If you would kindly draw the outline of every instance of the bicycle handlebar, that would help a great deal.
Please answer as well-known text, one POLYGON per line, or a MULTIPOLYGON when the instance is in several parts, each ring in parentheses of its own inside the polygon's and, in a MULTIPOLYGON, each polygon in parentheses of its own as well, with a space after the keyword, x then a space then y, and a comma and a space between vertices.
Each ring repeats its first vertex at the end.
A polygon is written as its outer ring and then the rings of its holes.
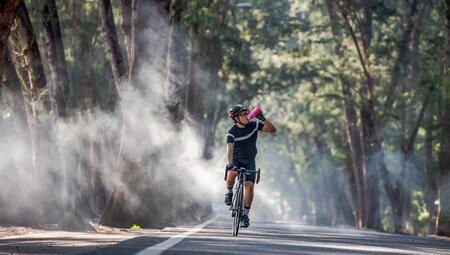
MULTIPOLYGON (((253 174, 253 173, 257 174, 256 182, 258 185, 260 178, 260 169, 257 170, 259 171, 246 169, 243 167, 240 168, 235 170, 239 173, 243 171, 244 171, 244 174, 253 174)), ((228 171, 233 171, 231 170, 236 168, 229 169, 225 168, 225 175, 224 179, 225 181, 227 179, 227 175, 228 171)))
POLYGON ((249 170, 242 167, 240 169, 236 169, 238 172, 243 171, 244 171, 245 174, 249 174, 256 173, 256 171, 254 170, 249 170))

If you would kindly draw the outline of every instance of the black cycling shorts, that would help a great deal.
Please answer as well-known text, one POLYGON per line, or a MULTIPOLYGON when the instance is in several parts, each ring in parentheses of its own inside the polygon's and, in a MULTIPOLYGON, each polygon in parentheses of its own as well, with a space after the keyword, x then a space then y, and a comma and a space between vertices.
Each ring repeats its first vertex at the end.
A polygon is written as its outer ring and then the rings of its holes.
MULTIPOLYGON (((248 170, 256 170, 255 161, 249 161, 249 162, 238 160, 233 159, 233 165, 238 168, 239 168, 243 167, 248 170)), ((255 183, 256 172, 251 174, 246 174, 245 177, 245 181, 249 181, 253 183, 255 183)))

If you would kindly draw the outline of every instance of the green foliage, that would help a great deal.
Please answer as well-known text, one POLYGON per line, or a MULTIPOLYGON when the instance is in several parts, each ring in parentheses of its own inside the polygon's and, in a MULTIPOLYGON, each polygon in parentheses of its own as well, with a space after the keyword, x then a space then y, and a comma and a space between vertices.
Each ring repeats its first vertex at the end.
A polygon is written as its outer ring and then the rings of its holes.
MULTIPOLYGON (((214 56, 220 64, 218 74, 221 80, 220 87, 216 88, 224 105, 242 101, 252 106, 261 104, 268 117, 273 120, 279 130, 277 136, 262 139, 262 165, 269 169, 268 178, 274 187, 274 197, 284 194, 296 194, 279 203, 285 205, 302 204, 292 214, 318 215, 326 203, 332 204, 333 197, 323 195, 330 191, 329 186, 337 186, 332 191, 346 196, 342 200, 352 201, 351 158, 345 126, 343 99, 347 99, 357 112, 368 95, 360 93, 366 84, 358 53, 348 28, 339 13, 338 23, 340 34, 342 57, 335 54, 337 45, 332 33, 330 21, 324 1, 306 0, 252 1, 252 9, 241 9, 236 7, 236 1, 196 1, 187 1, 181 14, 181 25, 191 37, 192 43, 189 49, 190 59, 203 68, 199 86, 206 91, 209 87, 208 65, 214 60, 205 49, 214 46, 214 56), (346 78, 352 94, 348 99, 342 95, 340 77, 346 78)), ((370 69, 374 84, 373 96, 376 111, 383 124, 381 136, 386 154, 401 154, 411 130, 416 124, 421 107, 427 99, 436 124, 441 122, 440 110, 445 79, 443 73, 443 48, 442 13, 437 0, 421 2, 413 19, 415 25, 409 45, 402 41, 410 9, 406 1, 374 1, 371 7, 373 17, 371 30, 370 69), (399 64, 401 75, 398 84, 391 85, 393 69, 400 51, 408 48, 406 60, 399 64), (385 103, 388 96, 393 96, 393 103, 386 108, 385 103), (415 46, 418 52, 411 53, 415 46)), ((97 105, 104 107, 108 102, 108 90, 112 77, 95 1, 74 1, 57 1, 71 86, 71 103, 78 108, 88 107, 80 99, 85 94, 96 94, 97 105), (76 23, 74 3, 80 3, 80 23, 76 23)), ((425 196, 423 182, 413 179, 412 214, 414 234, 424 235, 429 217, 424 205, 425 196)), ((411 163, 417 176, 424 163, 423 148, 426 125, 421 124, 414 146, 415 156, 411 163)), ((26 1, 37 37, 39 41, 42 28, 39 19, 40 1, 26 1)), ((391 210, 383 192, 381 192, 381 210, 383 227, 389 231, 393 231, 391 210)), ((219 145, 223 146, 227 123, 219 126, 216 132, 216 139, 219 145)), ((112 4, 116 22, 120 34, 120 1, 114 0, 112 4)), ((435 141, 433 151, 436 165, 440 144, 435 141)), ((362 18, 357 6, 351 6, 357 17, 362 18)), ((228 121, 224 110, 220 115, 228 121)), ((140 228, 135 224, 130 228, 140 228)), ((361 35, 356 33, 358 41, 361 35)))
MULTIPOLYGON (((350 152, 347 143, 339 75, 346 76, 353 92, 349 102, 358 110, 365 95, 360 95, 360 90, 365 84, 359 57, 349 32, 343 20, 339 19, 340 30, 343 36, 341 49, 343 57, 339 58, 334 54, 335 42, 331 32, 329 17, 322 1, 258 1, 248 13, 237 11, 228 24, 229 32, 223 36, 224 60, 222 70, 226 92, 236 99, 250 101, 252 105, 261 104, 280 131, 276 138, 264 140, 268 144, 260 145, 265 149, 277 154, 279 158, 293 163, 293 170, 286 177, 286 186, 298 184, 294 173, 301 177, 301 185, 309 188, 311 193, 325 191, 320 184, 331 171, 341 172, 349 166, 350 152), (325 151, 318 150, 316 140, 325 143, 325 151)), ((411 129, 416 124, 421 107, 426 100, 432 109, 438 109, 441 95, 440 86, 443 78, 442 67, 443 44, 442 21, 435 3, 422 3, 418 7, 420 11, 413 18, 414 25, 420 28, 420 34, 413 31, 409 45, 402 43, 407 19, 410 15, 410 6, 405 2, 399 1, 381 2, 373 2, 372 10, 373 14, 371 57, 371 70, 375 85, 374 90, 375 107, 384 125, 382 132, 383 148, 394 155, 401 153, 403 144, 411 129), (402 75, 395 89, 391 89, 392 71, 399 52, 403 47, 408 47, 406 61, 400 64, 402 75), (394 98, 392 106, 384 107, 385 100, 390 92, 394 98), (411 55, 414 39, 419 51, 411 55), (406 110, 409 115, 404 128, 402 122, 406 110), (413 68, 414 63, 418 66, 417 74, 413 68)), ((412 221, 414 234, 424 234, 428 220, 424 205, 424 184, 418 179, 413 180, 412 221)), ((412 164, 415 171, 422 171, 424 162, 423 147, 425 133, 423 123, 414 144, 416 153, 412 164)), ((384 196, 382 200, 382 222, 386 230, 393 231, 391 209, 384 196)), ((316 213, 319 209, 313 196, 308 196, 307 201, 316 205, 308 206, 310 214, 316 213)), ((436 142, 434 151, 437 156, 439 143, 436 142)), ((280 163, 271 157, 272 162, 280 163)), ((435 115, 436 121, 441 117, 435 115)))
MULTIPOLYGON (((103 31, 98 11, 98 2, 81 0, 83 1, 56 1, 60 26, 65 50, 65 57, 67 62, 70 85, 70 91, 69 100, 72 107, 87 108, 85 97, 92 96, 89 100, 95 105, 106 108, 108 104, 109 87, 112 81, 112 75, 109 61, 107 57, 107 51, 103 36, 103 31), (77 5, 76 2, 79 6, 79 15, 77 17, 75 9, 77 5)), ((43 2, 26 0, 26 3, 39 45, 43 43, 41 34, 42 30, 40 12, 43 2)), ((111 1, 116 22, 121 22, 120 3, 118 0, 111 1)))

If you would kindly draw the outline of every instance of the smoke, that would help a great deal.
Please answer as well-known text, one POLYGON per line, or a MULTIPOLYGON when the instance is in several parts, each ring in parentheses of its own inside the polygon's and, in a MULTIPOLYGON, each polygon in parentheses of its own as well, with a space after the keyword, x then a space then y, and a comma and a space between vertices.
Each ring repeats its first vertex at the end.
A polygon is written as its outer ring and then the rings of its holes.
MULTIPOLYGON (((224 185, 221 181, 223 172, 222 156, 207 161, 202 158, 204 140, 196 123, 190 123, 189 116, 175 124, 165 102, 173 100, 166 95, 167 66, 166 57, 168 41, 169 26, 156 10, 150 20, 148 28, 140 38, 145 38, 146 54, 150 57, 140 64, 132 84, 122 84, 125 89, 121 93, 121 99, 114 112, 106 112, 99 109, 92 109, 79 112, 66 119, 55 118, 50 115, 41 115, 34 119, 30 117, 31 129, 15 125, 15 117, 26 118, 26 116, 14 116, 13 108, 2 108, 0 132, 0 223, 33 224, 61 223, 77 216, 85 219, 94 219, 100 216, 111 193, 117 188, 123 193, 128 211, 147 209, 139 215, 145 218, 152 218, 163 223, 197 219, 208 214, 208 206, 218 201, 217 196, 224 185)), ((170 79, 178 79, 178 84, 187 84, 181 75, 170 79)), ((5 95, 3 101, 8 102, 5 95)))
POLYGON ((373 164, 378 164, 380 160, 384 160, 385 163, 390 175, 390 180, 392 183, 397 182, 402 184, 400 185, 408 186, 407 182, 416 179, 413 176, 420 172, 417 167, 417 161, 421 161, 424 160, 419 157, 421 156, 417 156, 410 159, 406 159, 404 153, 401 151, 389 151, 385 150, 383 156, 381 153, 377 153, 374 157, 371 162, 373 164), (406 180, 402 172, 404 169, 407 173, 408 177, 406 180))
MULTIPOLYGON (((16 125, 15 118, 26 118, 26 116, 14 116, 14 108, 3 108, 0 129, 0 223, 31 224, 59 224, 63 227, 78 218, 84 222, 98 218, 104 210, 110 196, 115 190, 120 190, 124 205, 119 211, 125 215, 134 214, 133 219, 123 219, 123 226, 144 222, 143 226, 181 222, 188 220, 199 220, 210 212, 227 216, 228 211, 223 202, 223 195, 226 191, 223 175, 226 161, 225 140, 220 138, 211 160, 203 160, 204 138, 198 123, 193 122, 187 114, 183 120, 173 120, 173 112, 167 108, 167 102, 177 102, 176 89, 167 86, 168 53, 170 27, 161 13, 153 9, 148 25, 138 36, 141 47, 135 53, 140 60, 136 62, 134 78, 130 84, 125 80, 122 85, 121 99, 113 112, 102 111, 96 108, 78 112, 67 119, 56 118, 52 115, 39 114, 36 118, 28 117, 32 127, 16 125)), ((260 150, 256 165, 262 168, 261 182, 255 186, 255 196, 251 213, 252 220, 286 219, 298 212, 297 202, 303 206, 301 188, 285 183, 292 170, 287 164, 287 160, 273 150, 263 151, 269 146, 259 146, 260 150)), ((169 80, 173 84, 186 87, 184 72, 173 72, 169 80)), ((220 122, 216 135, 224 138, 229 122, 220 122)), ((281 142, 260 138, 259 144, 281 142)), ((186 39, 184 32, 179 29, 172 30, 183 34, 180 38, 186 39)), ((11 104, 4 94, 3 101, 11 104)), ((180 68, 181 63, 170 63, 180 68)), ((208 69, 199 71, 208 74, 208 69)))

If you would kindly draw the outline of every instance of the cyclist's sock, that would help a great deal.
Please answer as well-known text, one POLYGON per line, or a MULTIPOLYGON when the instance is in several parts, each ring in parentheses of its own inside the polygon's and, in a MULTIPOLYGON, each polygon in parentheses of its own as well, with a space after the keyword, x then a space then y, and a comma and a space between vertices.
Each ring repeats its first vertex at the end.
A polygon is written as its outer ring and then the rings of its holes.
POLYGON ((250 207, 244 207, 244 214, 248 215, 250 210, 250 207))
POLYGON ((227 186, 228 192, 229 193, 233 193, 233 189, 232 191, 233 187, 229 188, 227 186))

